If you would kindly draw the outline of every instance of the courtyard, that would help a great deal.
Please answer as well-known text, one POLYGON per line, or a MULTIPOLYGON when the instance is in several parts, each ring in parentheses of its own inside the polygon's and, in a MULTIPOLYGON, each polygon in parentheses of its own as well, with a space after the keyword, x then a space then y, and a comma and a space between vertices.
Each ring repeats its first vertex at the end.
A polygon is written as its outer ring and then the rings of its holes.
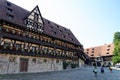
POLYGON ((98 75, 99 76, 95 77, 92 71, 93 69, 93 67, 83 67, 79 68, 70 70, 58 71, 50 72, 34 73, 29 73, 13 74, 6 74, 0 75, 0 80, 120 80, 120 70, 113 70, 113 71, 111 74, 108 69, 109 68, 105 68, 105 73, 101 74, 100 71, 100 67, 96 68, 98 69, 98 75))

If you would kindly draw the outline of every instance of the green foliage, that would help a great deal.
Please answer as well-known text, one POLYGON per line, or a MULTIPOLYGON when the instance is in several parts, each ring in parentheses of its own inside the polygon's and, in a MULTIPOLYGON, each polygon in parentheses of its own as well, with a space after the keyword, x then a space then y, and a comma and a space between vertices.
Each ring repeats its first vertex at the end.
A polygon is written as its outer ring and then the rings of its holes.
POLYGON ((63 62, 63 69, 67 69, 67 68, 70 64, 72 69, 73 68, 79 67, 79 64, 72 63, 64 61, 63 62))
POLYGON ((114 56, 112 59, 113 63, 116 64, 116 63, 120 63, 120 55, 118 56, 114 56))
POLYGON ((114 53, 113 59, 112 57, 113 64, 120 63, 120 32, 116 32, 114 35, 114 48, 115 46, 114 50, 113 55, 114 53))
POLYGON ((71 66, 71 68, 75 68, 79 66, 80 65, 76 64, 72 63, 71 66))
POLYGON ((69 64, 67 62, 63 61, 63 69, 66 69, 69 64))

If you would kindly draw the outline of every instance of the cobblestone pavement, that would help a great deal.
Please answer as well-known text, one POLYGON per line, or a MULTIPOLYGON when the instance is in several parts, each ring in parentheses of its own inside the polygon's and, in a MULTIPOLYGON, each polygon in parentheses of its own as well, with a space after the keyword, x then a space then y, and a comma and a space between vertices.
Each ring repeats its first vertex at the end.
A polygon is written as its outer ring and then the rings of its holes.
POLYGON ((12 74, 0 75, 0 80, 120 80, 120 70, 113 70, 113 71, 111 74, 107 68, 105 69, 105 73, 103 74, 100 73, 100 68, 96 68, 98 69, 98 75, 99 76, 95 77, 92 71, 94 69, 91 67, 85 67, 83 68, 75 69, 71 70, 59 71, 52 72, 36 73, 32 74, 34 73, 24 74, 12 74))

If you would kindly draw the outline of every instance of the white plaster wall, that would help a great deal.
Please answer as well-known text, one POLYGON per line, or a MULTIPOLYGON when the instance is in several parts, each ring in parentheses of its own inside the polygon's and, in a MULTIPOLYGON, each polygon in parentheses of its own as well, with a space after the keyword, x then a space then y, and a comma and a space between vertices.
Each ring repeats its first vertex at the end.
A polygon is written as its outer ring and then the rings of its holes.
POLYGON ((54 59, 54 67, 53 71, 63 70, 63 61, 61 60, 59 60, 58 64, 57 61, 59 59, 54 59))
POLYGON ((56 59, 40 58, 37 58, 36 61, 36 63, 33 62, 31 57, 29 60, 28 68, 28 72, 43 72, 50 71, 63 70, 63 65, 61 59, 58 64, 57 62, 56 64, 56 59), (46 61, 48 62, 44 62, 44 59, 48 60, 46 61))
POLYGON ((80 59, 79 60, 79 67, 83 66, 84 65, 84 61, 80 59))
POLYGON ((0 74, 4 74, 7 73, 8 67, 8 55, 4 54, 1 54, 0 57, 0 74))
POLYGON ((34 58, 30 58, 29 60, 28 67, 28 72, 40 72, 49 71, 50 69, 49 70, 50 64, 47 59, 47 62, 43 62, 43 59, 36 59, 36 63, 31 60, 34 58), (38 60, 42 61, 39 63, 38 60))
POLYGON ((9 55, 9 59, 11 57, 15 57, 15 62, 10 62, 9 60, 8 67, 8 73, 19 73, 19 56, 13 56, 9 55))
POLYGON ((24 56, 14 55, 4 54, 0 54, 0 74, 13 73, 21 73, 20 70, 20 58, 25 58, 29 59, 28 62, 28 71, 25 73, 34 72, 41 72, 54 71, 63 70, 63 60, 61 59, 56 59, 48 58, 36 57, 24 56), (10 61, 10 57, 15 57, 15 61, 10 61), (36 62, 35 63, 31 60, 34 58, 36 58, 36 62), (48 61, 44 62, 44 60, 45 59, 48 61), (59 62, 56 61, 59 60, 59 62))

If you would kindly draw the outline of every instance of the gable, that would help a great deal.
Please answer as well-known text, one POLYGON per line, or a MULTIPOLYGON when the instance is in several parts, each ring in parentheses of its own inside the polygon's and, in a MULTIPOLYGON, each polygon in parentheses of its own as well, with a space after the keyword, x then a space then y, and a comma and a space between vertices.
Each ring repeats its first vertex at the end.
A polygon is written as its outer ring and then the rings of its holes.
POLYGON ((36 6, 25 19, 25 23, 28 28, 40 31, 42 32, 43 30, 43 20, 38 6, 36 6))
POLYGON ((26 26, 28 30, 29 29, 33 31, 33 30, 35 31, 42 32, 44 34, 60 39, 66 41, 70 42, 77 45, 81 45, 81 43, 79 43, 79 42, 76 38, 71 31, 72 30, 66 29, 63 27, 53 22, 42 17, 38 6, 37 6, 31 11, 29 11, 21 7, 14 5, 16 4, 11 3, 11 7, 7 6, 6 3, 8 1, 4 0, 0 0, 0 20, 3 20, 13 24, 17 26, 26 28, 26 26), (10 14, 14 17, 13 19, 9 19, 7 15, 6 17, 6 13, 8 13, 8 11, 3 9, 6 9, 7 7, 13 10, 12 14, 11 12, 10 14), (37 13, 39 17, 38 20, 39 18, 38 22, 34 20, 34 13, 37 13), (39 25, 36 27, 34 27, 35 24, 39 25))

